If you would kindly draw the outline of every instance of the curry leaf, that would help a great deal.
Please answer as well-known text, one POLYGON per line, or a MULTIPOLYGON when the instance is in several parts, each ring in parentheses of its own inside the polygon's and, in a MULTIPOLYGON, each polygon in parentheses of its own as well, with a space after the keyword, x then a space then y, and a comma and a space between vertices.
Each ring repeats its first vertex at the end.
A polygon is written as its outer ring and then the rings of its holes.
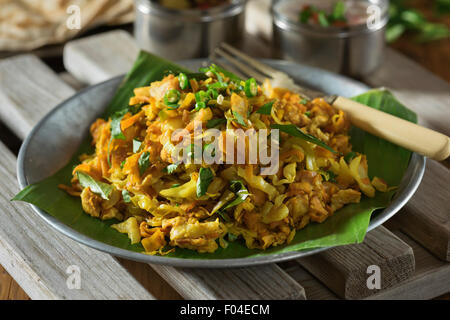
POLYGON ((217 119, 212 119, 207 122, 206 127, 209 129, 216 127, 222 124, 224 124, 228 121, 224 118, 215 118, 217 119))
POLYGON ((199 172, 199 176, 197 182, 197 197, 200 197, 206 194, 208 188, 214 177, 214 175, 211 169, 209 168, 205 168, 201 167, 199 172))
POLYGON ((97 181, 94 179, 89 175, 81 171, 78 171, 77 174, 80 185, 84 188, 90 188, 91 191, 96 194, 102 197, 103 199, 108 200, 110 195, 113 190, 113 186, 109 184, 97 181))
POLYGON ((271 113, 272 107, 275 101, 275 100, 265 104, 256 111, 256 113, 267 115, 270 115, 271 113))
POLYGON ((122 131, 121 126, 121 122, 124 116, 128 111, 127 109, 123 110, 122 110, 115 113, 111 116, 111 139, 118 139, 125 140, 126 138, 122 131))
POLYGON ((294 137, 300 138, 306 141, 310 142, 328 150, 334 153, 338 153, 336 151, 327 145, 319 139, 309 134, 305 133, 296 126, 294 125, 287 125, 273 124, 272 123, 271 128, 275 129, 279 129, 279 130, 288 134, 294 137))
POLYGON ((237 123, 241 125, 242 126, 246 127, 247 125, 242 115, 235 111, 232 111, 232 112, 237 123))
POLYGON ((230 184, 230 190, 234 192, 236 196, 236 198, 225 205, 220 211, 224 211, 228 209, 238 205, 245 201, 250 194, 241 181, 231 181, 230 184))
POLYGON ((146 152, 142 153, 138 161, 139 171, 141 176, 143 175, 149 166, 150 165, 150 161, 149 156, 150 158, 150 154, 147 150, 146 152))

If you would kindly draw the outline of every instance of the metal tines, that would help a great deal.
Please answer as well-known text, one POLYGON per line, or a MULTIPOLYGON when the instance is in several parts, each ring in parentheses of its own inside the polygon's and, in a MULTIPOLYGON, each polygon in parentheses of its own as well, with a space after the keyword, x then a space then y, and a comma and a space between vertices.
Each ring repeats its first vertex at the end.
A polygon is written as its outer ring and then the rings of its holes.
POLYGON ((221 43, 214 51, 210 58, 212 62, 244 79, 252 77, 261 84, 267 79, 268 79, 273 87, 285 88, 298 93, 302 96, 308 99, 312 99, 318 97, 324 97, 323 93, 302 87, 296 84, 292 78, 282 71, 274 69, 271 67, 251 57, 226 43, 221 43))

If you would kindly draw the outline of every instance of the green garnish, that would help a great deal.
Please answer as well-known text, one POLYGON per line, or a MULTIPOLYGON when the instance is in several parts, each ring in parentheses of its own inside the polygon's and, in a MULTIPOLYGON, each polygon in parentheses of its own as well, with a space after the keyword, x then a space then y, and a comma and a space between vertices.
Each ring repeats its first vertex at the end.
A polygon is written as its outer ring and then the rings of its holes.
POLYGON ((207 107, 207 104, 205 104, 209 101, 210 97, 208 93, 202 90, 201 90, 195 93, 195 95, 196 105, 194 111, 199 111, 197 110, 203 109, 207 107))
POLYGON ((219 210, 224 211, 232 207, 236 206, 245 201, 250 194, 242 182, 243 181, 236 180, 238 181, 231 181, 230 184, 230 190, 235 193, 236 197, 235 199, 229 202, 223 207, 219 210))
POLYGON ((346 9, 344 1, 339 1, 335 3, 331 16, 332 20, 335 21, 346 21, 345 15, 345 11, 346 9))
POLYGON ((122 190, 122 196, 125 203, 130 203, 131 201, 131 197, 130 193, 126 190, 124 190, 126 189, 122 190))
POLYGON ((139 171, 141 176, 143 175, 149 166, 150 164, 150 154, 147 150, 146 152, 142 153, 138 161, 139 171))
POLYGON ((128 111, 129 110, 125 109, 114 113, 111 117, 111 139, 118 139, 125 140, 126 138, 122 131, 121 126, 121 122, 124 116, 128 111))
POLYGON ((310 117, 311 113, 311 111, 306 111, 304 114, 305 116, 310 117))
POLYGON ((184 90, 189 88, 189 80, 186 74, 182 73, 180 73, 178 77, 180 89, 184 90))
POLYGON ((139 152, 140 149, 142 145, 142 142, 136 139, 133 139, 133 153, 135 153, 139 152))
POLYGON ((335 179, 337 175, 333 172, 329 170, 327 171, 320 171, 321 176, 323 177, 325 181, 333 182, 336 183, 336 181, 335 179))
POLYGON ((241 125, 242 126, 247 127, 247 125, 242 115, 235 111, 232 111, 232 113, 237 123, 241 125))
POLYGON ((141 103, 139 103, 128 107, 129 112, 133 115, 134 115, 141 111, 143 104, 141 103))
POLYGON ((272 123, 271 128, 275 129, 279 129, 279 130, 288 134, 295 137, 300 138, 306 141, 310 142, 328 150, 334 153, 338 153, 336 151, 327 145, 319 139, 311 135, 304 132, 294 125, 287 125, 273 124, 272 123))
POLYGON ((174 184, 169 188, 175 188, 180 186, 182 184, 174 184))
POLYGON ((271 114, 271 112, 273 105, 275 101, 275 100, 265 104, 256 111, 256 113, 260 114, 269 115, 271 114))
POLYGON ((199 176, 197 182, 197 197, 201 197, 206 194, 208 188, 214 177, 214 175, 211 169, 202 167, 199 172, 199 176))
POLYGON ((224 124, 228 121, 224 118, 215 118, 217 119, 212 119, 207 122, 206 127, 209 129, 216 127, 222 124, 224 124))
POLYGON ((122 170, 126 162, 126 160, 123 160, 120 165, 120 167, 122 170))
POLYGON ((326 14, 322 11, 321 11, 319 12, 318 13, 318 20, 319 24, 323 27, 328 27, 330 24, 327 17, 326 18, 326 14))
POLYGON ((81 186, 84 188, 88 188, 94 193, 100 196, 105 200, 109 200, 109 197, 113 190, 113 186, 109 184, 97 181, 94 179, 89 175, 81 171, 77 171, 77 176, 81 186))
POLYGON ((166 173, 171 174, 175 172, 178 167, 178 164, 172 164, 168 165, 166 168, 165 167, 163 171, 166 173))
POLYGON ((167 91, 165 95, 163 100, 165 105, 172 108, 177 108, 178 106, 177 104, 180 99, 181 94, 178 90, 172 89, 168 91, 167 91))
POLYGON ((244 91, 247 97, 254 97, 257 95, 258 91, 258 86, 256 81, 254 78, 250 78, 245 82, 244 91))
POLYGON ((308 23, 308 22, 311 17, 313 12, 312 11, 310 6, 308 6, 301 11, 299 15, 299 19, 301 23, 308 23))
POLYGON ((348 163, 350 163, 352 159, 356 157, 357 155, 356 153, 352 151, 352 152, 347 153, 344 157, 344 160, 348 163))

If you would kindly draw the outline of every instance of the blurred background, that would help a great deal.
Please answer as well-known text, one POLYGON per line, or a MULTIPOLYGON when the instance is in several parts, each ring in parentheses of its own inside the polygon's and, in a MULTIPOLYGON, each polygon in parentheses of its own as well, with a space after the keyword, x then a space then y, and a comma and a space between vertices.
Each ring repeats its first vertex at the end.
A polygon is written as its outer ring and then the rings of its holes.
POLYGON ((315 0, 274 1, 266 0, 62 0, 0 0, 0 58, 32 51, 58 72, 64 71, 62 60, 63 45, 69 40, 115 29, 122 29, 134 34, 140 47, 175 60, 207 56, 217 42, 223 40, 234 43, 254 55, 265 57, 279 57, 317 66, 356 77, 363 73, 371 72, 382 61, 381 46, 388 45, 402 52, 444 79, 450 82, 450 0, 393 0, 387 5, 388 1, 370 0, 337 1, 315 0), (362 3, 375 4, 381 7, 388 5, 386 15, 389 19, 386 26, 381 22, 382 35, 371 34, 364 30, 344 41, 333 44, 333 37, 341 37, 344 32, 358 32, 350 22, 346 26, 331 16, 336 13, 335 3, 345 3, 344 20, 348 19, 352 9, 362 3), (284 12, 276 7, 278 2, 292 2, 290 12, 284 12), (309 21, 300 21, 307 14, 308 8, 314 7, 309 21), (328 22, 316 19, 318 16, 328 18, 328 22), (326 33, 327 41, 318 40, 326 33), (330 65, 332 60, 337 60, 339 65, 330 65), (357 61, 360 56, 365 57, 366 61, 357 61), (327 28, 320 23, 331 24, 327 28))

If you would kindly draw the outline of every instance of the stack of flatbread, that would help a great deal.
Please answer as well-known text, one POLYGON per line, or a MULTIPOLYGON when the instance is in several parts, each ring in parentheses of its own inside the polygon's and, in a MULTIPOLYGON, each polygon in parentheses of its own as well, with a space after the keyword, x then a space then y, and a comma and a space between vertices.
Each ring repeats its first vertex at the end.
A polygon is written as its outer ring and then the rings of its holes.
POLYGON ((31 50, 48 44, 61 43, 88 29, 101 25, 114 25, 132 22, 134 18, 133 0, 0 0, 0 51, 31 50))

